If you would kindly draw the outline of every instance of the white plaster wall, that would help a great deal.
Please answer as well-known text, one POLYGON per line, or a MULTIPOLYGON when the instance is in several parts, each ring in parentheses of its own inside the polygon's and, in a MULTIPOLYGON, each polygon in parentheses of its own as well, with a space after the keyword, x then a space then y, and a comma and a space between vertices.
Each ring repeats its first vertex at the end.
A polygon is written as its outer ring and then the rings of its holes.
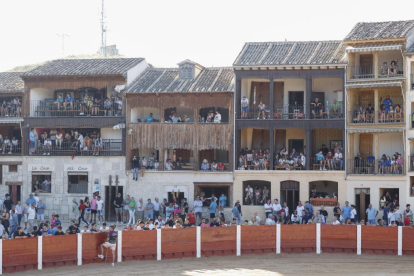
POLYGON ((316 78, 312 80, 313 87, 313 91, 318 92, 325 92, 325 100, 324 105, 326 105, 326 101, 328 101, 328 103, 329 107, 332 103, 335 98, 338 102, 342 102, 342 94, 340 93, 336 93, 333 91, 341 91, 343 90, 343 86, 342 79, 338 78, 316 78))
POLYGON ((403 137, 402 133, 381 133, 379 136, 379 153, 381 157, 383 153, 384 154, 391 157, 396 152, 400 153, 404 155, 403 137))
POLYGON ((145 59, 142 61, 134 67, 127 71, 127 85, 130 85, 133 81, 135 79, 148 67, 149 67, 147 62, 145 59))
POLYGON ((101 128, 100 131, 101 131, 101 135, 102 139, 122 139, 122 131, 121 129, 105 128, 101 128))
POLYGON ((284 83, 284 97, 283 102, 286 106, 289 102, 289 92, 292 91, 303 91, 304 95, 304 103, 306 103, 306 80, 302 79, 283 79, 281 80, 274 80, 277 81, 283 81, 284 83))
POLYGON ((30 107, 31 108, 30 113, 31 116, 35 116, 35 109, 37 108, 38 102, 32 102, 35 101, 39 101, 44 100, 47 98, 54 98, 54 91, 49 89, 37 88, 30 90, 30 98, 31 102, 30 107))
POLYGON ((399 60, 398 65, 399 69, 402 70, 403 70, 403 62, 402 55, 400 50, 395 50, 391 51, 379 51, 378 54, 378 65, 381 66, 382 66, 383 62, 387 62, 388 67, 389 66, 391 65, 391 61, 394 60, 398 59, 399 60))

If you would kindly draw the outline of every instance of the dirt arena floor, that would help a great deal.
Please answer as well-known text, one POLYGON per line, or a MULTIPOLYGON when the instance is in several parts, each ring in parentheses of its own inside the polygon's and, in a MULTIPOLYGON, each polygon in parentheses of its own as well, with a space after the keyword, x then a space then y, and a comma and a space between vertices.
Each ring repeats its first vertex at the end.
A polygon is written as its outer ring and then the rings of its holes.
POLYGON ((262 255, 247 255, 239 257, 233 256, 176 259, 157 261, 130 261, 118 263, 113 267, 108 264, 91 264, 83 266, 72 266, 56 268, 50 268, 39 271, 28 271, 9 275, 78 275, 114 275, 118 276, 125 275, 174 275, 195 276, 199 275, 228 276, 242 276, 251 275, 255 276, 274 275, 351 275, 355 276, 368 275, 414 275, 414 256, 390 256, 364 255, 360 256, 348 254, 325 254, 318 256, 314 254, 284 254, 280 255, 270 254, 262 255))

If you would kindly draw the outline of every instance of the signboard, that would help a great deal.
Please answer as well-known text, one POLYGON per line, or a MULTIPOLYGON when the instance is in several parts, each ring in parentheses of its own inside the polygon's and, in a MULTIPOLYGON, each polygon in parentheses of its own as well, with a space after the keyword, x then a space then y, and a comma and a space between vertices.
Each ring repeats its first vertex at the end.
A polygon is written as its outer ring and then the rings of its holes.
POLYGON ((28 171, 44 171, 46 172, 55 171, 55 164, 28 164, 28 171))
POLYGON ((90 165, 71 165, 65 164, 64 167, 64 171, 69 172, 87 172, 92 170, 92 166, 90 165))

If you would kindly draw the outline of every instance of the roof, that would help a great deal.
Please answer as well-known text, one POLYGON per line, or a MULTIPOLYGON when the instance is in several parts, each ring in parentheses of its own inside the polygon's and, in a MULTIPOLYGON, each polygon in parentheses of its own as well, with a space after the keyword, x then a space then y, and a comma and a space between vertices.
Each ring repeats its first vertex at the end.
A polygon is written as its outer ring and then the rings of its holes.
POLYGON ((391 39, 404 38, 407 34, 414 26, 414 20, 410 20, 408 21, 400 21, 378 22, 360 22, 356 24, 349 34, 345 37, 344 41, 351 41, 370 40, 391 39))
POLYGON ((195 79, 180 79, 178 68, 148 68, 136 79, 127 87, 126 92, 131 93, 158 92, 185 92, 189 93, 194 92, 234 92, 234 74, 232 68, 228 67, 214 67, 210 68, 203 68, 195 79))
POLYGON ((300 41, 296 42, 278 42, 246 43, 233 65, 236 66, 266 66, 289 65, 322 65, 346 63, 344 58, 345 52, 345 45, 341 44, 341 41, 300 41))
POLYGON ((347 53, 352 52, 369 52, 380 51, 397 50, 401 50, 402 47, 402 43, 389 43, 385 44, 381 44, 363 45, 349 46, 345 49, 347 53))
POLYGON ((347 84, 344 86, 348 89, 361 88, 369 88, 388 87, 401 87, 402 83, 402 81, 381 81, 379 82, 360 82, 347 84))
POLYGON ((103 59, 62 59, 50 61, 45 64, 23 74, 23 77, 32 76, 73 76, 102 75, 122 75, 125 77, 128 70, 132 68, 144 60, 143 58, 105 58, 103 59))
POLYGON ((23 73, 19 72, 0 72, 0 93, 3 93, 24 92, 24 83, 20 76, 23 73))
POLYGON ((414 53, 414 43, 412 46, 406 49, 405 53, 414 53))

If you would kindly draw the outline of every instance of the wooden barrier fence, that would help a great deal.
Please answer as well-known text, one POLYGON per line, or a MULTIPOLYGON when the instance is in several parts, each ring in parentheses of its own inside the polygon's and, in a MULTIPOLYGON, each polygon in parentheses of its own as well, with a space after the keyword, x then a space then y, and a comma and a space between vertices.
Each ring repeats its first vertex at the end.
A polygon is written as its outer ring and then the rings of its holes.
MULTIPOLYGON (((407 227, 389 227, 344 225, 340 226, 315 224, 317 225, 240 226, 176 229, 169 229, 149 231, 123 231, 118 233, 118 244, 116 250, 116 258, 117 262, 132 260, 157 260, 173 258, 212 256, 275 253, 342 253, 367 254, 414 255, 414 230, 407 227)), ((107 252, 108 260, 103 260, 97 257, 100 252, 100 246, 106 239, 108 233, 84 234, 5 240, 0 240, 0 274, 51 267, 102 262, 112 262, 112 252, 107 252)))

